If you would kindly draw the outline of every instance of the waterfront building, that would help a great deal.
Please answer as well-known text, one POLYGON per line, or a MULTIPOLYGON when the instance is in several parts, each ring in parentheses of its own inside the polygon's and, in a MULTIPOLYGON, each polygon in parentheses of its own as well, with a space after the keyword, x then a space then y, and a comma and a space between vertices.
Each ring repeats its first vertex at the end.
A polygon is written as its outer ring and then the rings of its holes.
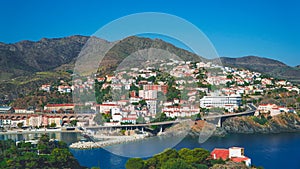
POLYGON ((274 116, 280 114, 284 112, 289 112, 291 111, 287 108, 283 106, 279 106, 275 104, 260 104, 258 107, 256 112, 255 113, 256 116, 261 115, 267 115, 274 116))
POLYGON ((228 149, 224 149, 216 148, 211 152, 211 158, 216 159, 220 159, 225 160, 230 159, 231 161, 240 163, 243 162, 248 166, 251 166, 251 159, 245 156, 244 153, 244 148, 238 147, 232 147, 228 149))

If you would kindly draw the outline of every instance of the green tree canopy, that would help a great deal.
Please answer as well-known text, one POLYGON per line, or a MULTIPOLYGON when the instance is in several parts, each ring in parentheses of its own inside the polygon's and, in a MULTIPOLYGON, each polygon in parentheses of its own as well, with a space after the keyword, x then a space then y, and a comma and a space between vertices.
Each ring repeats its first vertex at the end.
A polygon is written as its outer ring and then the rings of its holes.
POLYGON ((144 161, 140 158, 133 158, 129 159, 126 163, 125 167, 127 168, 125 169, 143 169, 144 167, 144 161))

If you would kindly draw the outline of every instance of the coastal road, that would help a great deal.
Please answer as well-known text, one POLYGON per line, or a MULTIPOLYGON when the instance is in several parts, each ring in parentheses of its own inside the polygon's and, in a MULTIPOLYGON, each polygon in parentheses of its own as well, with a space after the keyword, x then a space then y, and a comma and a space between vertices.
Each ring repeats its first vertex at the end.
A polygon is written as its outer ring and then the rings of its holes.
POLYGON ((207 116, 203 116, 203 119, 212 119, 226 117, 232 117, 237 116, 250 115, 254 113, 255 113, 255 112, 257 108, 251 103, 252 104, 247 104, 247 107, 251 109, 250 110, 243 112, 237 113, 225 114, 217 115, 207 116))
POLYGON ((117 128, 132 127, 141 127, 163 125, 174 124, 181 123, 186 121, 190 121, 190 119, 186 119, 184 120, 179 120, 171 121, 159 122, 153 123, 139 124, 135 124, 121 125, 105 126, 94 126, 84 127, 87 129, 94 129, 109 128, 117 128))

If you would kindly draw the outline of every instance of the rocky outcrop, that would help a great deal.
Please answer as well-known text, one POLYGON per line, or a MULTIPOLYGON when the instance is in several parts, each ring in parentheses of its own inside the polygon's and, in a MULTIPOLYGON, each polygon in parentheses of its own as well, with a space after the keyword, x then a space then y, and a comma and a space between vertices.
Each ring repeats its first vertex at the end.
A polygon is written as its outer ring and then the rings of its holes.
POLYGON ((222 137, 227 135, 227 132, 222 128, 216 128, 214 124, 206 122, 207 121, 201 120, 197 120, 199 121, 195 121, 193 126, 192 126, 190 131, 189 134, 190 135, 196 137, 194 136, 198 137, 201 136, 207 138, 211 136, 217 136, 222 137))
MULTIPOLYGON (((237 163, 229 161, 227 162, 225 163, 227 164, 217 164, 210 168, 211 169, 249 169, 250 167, 247 167, 245 164, 241 163, 237 163)), ((255 167, 251 167, 253 169, 255 169, 255 167)))
POLYGON ((291 132, 300 131, 300 118, 298 115, 290 113, 286 113, 273 117, 274 118, 268 120, 265 124, 261 124, 257 123, 254 119, 254 117, 236 117, 225 120, 222 127, 225 132, 230 133, 274 133, 287 132, 291 132))

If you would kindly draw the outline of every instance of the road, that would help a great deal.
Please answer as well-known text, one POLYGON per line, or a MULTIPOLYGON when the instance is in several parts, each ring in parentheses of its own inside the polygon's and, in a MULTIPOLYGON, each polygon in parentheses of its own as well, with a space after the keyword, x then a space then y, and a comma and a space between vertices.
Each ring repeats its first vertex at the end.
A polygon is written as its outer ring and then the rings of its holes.
POLYGON ((220 115, 204 116, 203 115, 203 119, 212 119, 224 117, 230 117, 237 116, 246 115, 253 114, 256 110, 257 108, 251 103, 252 104, 248 104, 247 107, 251 109, 249 110, 244 112, 238 113, 224 114, 220 115))
POLYGON ((152 123, 140 124, 136 124, 122 125, 106 126, 94 126, 84 127, 87 129, 95 129, 108 128, 112 128, 112 127, 116 128, 133 127, 143 127, 155 125, 162 125, 173 124, 180 123, 186 121, 190 121, 190 119, 186 119, 184 120, 180 120, 170 121, 160 122, 152 123))
MULTIPOLYGON (((150 123, 144 124, 135 124, 123 125, 105 126, 94 126, 84 127, 87 129, 95 129, 108 128, 112 128, 112 127, 116 128, 133 127, 143 127, 155 125, 162 125, 173 124, 180 123, 185 121, 189 121, 192 119, 186 119, 184 120, 167 121, 163 122, 150 123)), ((204 116, 203 119, 211 119, 223 117, 229 117, 245 115, 253 114, 256 110, 256 108, 253 104, 249 104, 247 105, 250 110, 244 112, 238 113, 226 114, 218 115, 208 116, 204 116)))

